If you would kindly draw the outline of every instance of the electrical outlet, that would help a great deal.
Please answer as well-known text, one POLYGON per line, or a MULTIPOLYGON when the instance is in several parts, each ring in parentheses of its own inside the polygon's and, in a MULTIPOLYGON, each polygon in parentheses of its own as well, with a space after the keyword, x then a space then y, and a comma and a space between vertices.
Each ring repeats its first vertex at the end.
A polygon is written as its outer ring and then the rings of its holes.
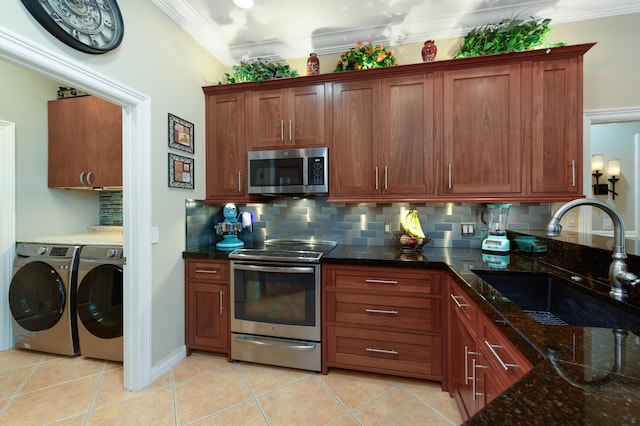
POLYGON ((613 228, 612 220, 609 218, 604 218, 603 221, 603 229, 606 230, 612 230, 613 228))
POLYGON ((390 222, 385 222, 384 225, 384 232, 385 234, 389 234, 391 233, 390 230, 390 222))
POLYGON ((461 236, 471 236, 475 235, 476 232, 475 223, 461 223, 461 236))

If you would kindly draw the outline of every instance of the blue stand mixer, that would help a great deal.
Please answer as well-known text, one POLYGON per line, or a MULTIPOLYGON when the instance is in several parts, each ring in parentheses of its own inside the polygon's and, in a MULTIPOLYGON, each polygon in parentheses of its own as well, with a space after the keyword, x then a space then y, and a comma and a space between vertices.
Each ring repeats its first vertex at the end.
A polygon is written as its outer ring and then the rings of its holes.
POLYGON ((242 230, 243 226, 237 219, 238 215, 237 207, 232 203, 227 203, 223 209, 223 215, 225 220, 216 224, 215 227, 216 233, 223 236, 223 240, 215 244, 217 249, 223 251, 232 251, 244 246, 244 242, 238 239, 238 236, 242 230))

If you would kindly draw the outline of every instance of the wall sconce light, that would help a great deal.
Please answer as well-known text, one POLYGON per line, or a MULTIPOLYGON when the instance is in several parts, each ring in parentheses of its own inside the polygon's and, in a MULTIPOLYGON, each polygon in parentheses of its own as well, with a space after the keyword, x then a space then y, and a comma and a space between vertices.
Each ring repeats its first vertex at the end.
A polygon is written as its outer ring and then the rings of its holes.
POLYGON ((607 166, 609 178, 608 180, 611 184, 612 188, 610 191, 612 194, 612 199, 615 200, 615 196, 618 195, 615 191, 615 185, 620 179, 615 177, 621 175, 620 166, 620 159, 613 159, 608 161, 608 166, 607 166))
POLYGON ((607 179, 611 184, 611 190, 607 183, 600 184, 599 180, 604 174, 604 154, 594 154, 592 157, 592 175, 596 181, 593 185, 593 195, 607 195, 610 191, 612 194, 612 199, 615 200, 615 196, 619 194, 615 190, 615 185, 620 179, 615 176, 620 176, 620 159, 613 159, 608 161, 607 167, 609 179, 607 179))
POLYGON ((593 154, 592 157, 592 176, 596 179, 596 183, 593 186, 593 195, 604 195, 608 194, 608 186, 606 183, 600 184, 598 179, 603 176, 604 166, 604 154, 593 154))

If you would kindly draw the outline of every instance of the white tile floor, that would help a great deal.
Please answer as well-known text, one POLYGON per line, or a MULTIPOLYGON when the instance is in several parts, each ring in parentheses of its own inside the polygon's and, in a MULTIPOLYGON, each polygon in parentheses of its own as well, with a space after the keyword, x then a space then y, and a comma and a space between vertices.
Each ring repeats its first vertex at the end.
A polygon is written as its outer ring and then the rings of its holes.
POLYGON ((128 392, 123 390, 122 364, 79 357, 66 357, 21 350, 0 351, 0 425, 194 425, 458 425, 461 421, 454 400, 441 390, 439 383, 331 369, 328 375, 248 363, 229 363, 224 356, 197 352, 182 361, 169 372, 141 392, 128 392))

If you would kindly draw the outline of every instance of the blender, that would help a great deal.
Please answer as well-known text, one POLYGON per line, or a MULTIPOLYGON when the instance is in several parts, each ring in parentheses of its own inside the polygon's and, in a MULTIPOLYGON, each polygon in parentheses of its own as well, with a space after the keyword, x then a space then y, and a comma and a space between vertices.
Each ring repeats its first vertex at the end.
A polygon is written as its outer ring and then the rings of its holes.
POLYGON ((243 224, 237 220, 238 214, 236 205, 232 203, 227 203, 223 208, 223 215, 225 220, 222 222, 218 222, 215 226, 216 233, 224 238, 216 244, 216 249, 223 251, 232 251, 244 246, 244 242, 238 239, 238 236, 243 228, 243 224))
POLYGON ((487 204, 488 222, 488 237, 483 240, 482 245, 482 250, 501 253, 510 251, 510 243, 507 237, 507 225, 509 210, 511 204, 503 203, 487 204))

